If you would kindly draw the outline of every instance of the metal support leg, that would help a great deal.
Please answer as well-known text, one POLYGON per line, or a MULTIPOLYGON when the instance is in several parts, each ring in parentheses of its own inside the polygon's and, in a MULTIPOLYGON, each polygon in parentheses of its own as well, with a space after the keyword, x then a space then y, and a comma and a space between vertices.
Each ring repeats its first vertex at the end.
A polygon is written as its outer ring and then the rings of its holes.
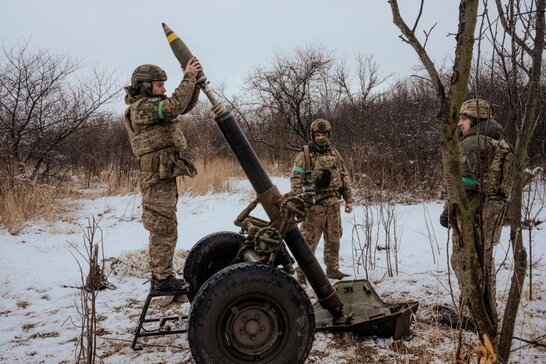
POLYGON ((134 337, 131 348, 134 350, 141 350, 143 346, 137 343, 139 337, 172 335, 179 334, 187 332, 187 326, 182 328, 183 323, 187 322, 187 315, 174 316, 170 317, 151 318, 147 319, 146 317, 151 301, 156 297, 174 296, 178 295, 187 294, 188 290, 180 291, 148 294, 139 318, 139 322, 135 331, 134 337), (159 324, 157 328, 150 330, 143 329, 143 324, 157 321, 159 324), (164 326, 169 321, 175 321, 181 329, 174 330, 170 330, 170 328, 164 326))

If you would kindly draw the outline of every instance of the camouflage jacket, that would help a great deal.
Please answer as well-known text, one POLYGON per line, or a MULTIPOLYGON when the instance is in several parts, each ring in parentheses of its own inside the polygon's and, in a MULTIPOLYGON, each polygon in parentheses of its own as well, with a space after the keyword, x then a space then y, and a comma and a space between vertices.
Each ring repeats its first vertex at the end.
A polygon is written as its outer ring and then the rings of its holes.
POLYGON ((303 151, 297 154, 294 163, 293 169, 290 180, 291 186, 291 191, 296 194, 301 194, 303 190, 303 183, 307 177, 310 183, 315 185, 315 203, 327 206, 338 202, 341 197, 348 203, 352 203, 353 199, 350 178, 340 154, 335 148, 329 146, 325 147, 319 147, 314 143, 310 143, 309 146, 311 167, 306 165, 305 154, 303 151))
POLYGON ((130 104, 124 115, 124 120, 133 152, 139 159, 141 190, 163 179, 167 179, 182 175, 194 176, 196 172, 192 164, 179 157, 179 152, 186 148, 186 141, 177 119, 179 115, 189 112, 196 105, 200 91, 196 86, 196 79, 194 75, 186 74, 171 97, 162 96, 152 97, 141 95, 136 97, 126 96, 126 103, 130 104))
MULTIPOLYGON (((473 126, 467 134, 463 136, 459 143, 460 165, 460 169, 465 189, 470 198, 481 193, 490 170, 495 152, 495 141, 501 140, 503 133, 503 127, 493 119, 488 119, 490 120, 482 121, 473 126)), ((492 168, 501 168, 501 166, 495 166, 492 168)))

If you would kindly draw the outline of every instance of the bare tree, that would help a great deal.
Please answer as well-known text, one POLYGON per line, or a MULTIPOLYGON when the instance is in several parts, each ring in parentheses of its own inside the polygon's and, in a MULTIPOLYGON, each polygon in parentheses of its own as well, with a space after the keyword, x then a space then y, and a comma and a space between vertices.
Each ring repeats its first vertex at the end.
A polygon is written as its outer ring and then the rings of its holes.
POLYGON ((313 119, 323 115, 326 111, 335 108, 338 99, 331 97, 334 91, 329 80, 330 75, 329 68, 333 62, 332 55, 321 48, 297 49, 295 59, 279 57, 276 58, 271 70, 257 67, 247 80, 247 88, 253 95, 255 102, 255 110, 257 111, 267 107, 271 115, 280 118, 284 124, 288 125, 297 136, 304 140, 308 138, 308 126, 313 119))
POLYGON ((0 77, 0 141, 5 144, 8 155, 3 155, 5 167, 11 175, 23 172, 29 166, 33 177, 48 174, 54 162, 61 158, 58 148, 67 137, 101 119, 100 108, 111 101, 119 91, 114 88, 115 79, 108 73, 95 70, 87 80, 79 81, 74 78, 75 73, 82 68, 79 63, 67 56, 53 55, 46 51, 30 51, 28 45, 3 49, 0 77))
POLYGON ((357 67, 356 74, 356 80, 352 79, 350 71, 345 62, 341 63, 336 69, 333 76, 333 80, 336 84, 339 93, 344 95, 343 101, 348 101, 355 112, 368 117, 372 107, 378 101, 385 95, 389 93, 391 89, 381 92, 376 92, 377 88, 388 80, 391 75, 383 76, 379 69, 379 65, 375 60, 373 55, 358 55, 356 58, 357 67), (357 84, 355 88, 353 82, 357 84))
POLYGON ((487 283, 488 278, 483 273, 475 243, 473 228, 472 211, 461 180, 461 173, 459 169, 458 140, 457 124, 458 120, 458 112, 466 94, 471 66, 479 0, 461 0, 459 8, 459 20, 454 61, 451 77, 447 86, 442 81, 440 74, 426 51, 426 45, 430 32, 425 32, 425 39, 423 44, 418 38, 416 32, 422 13, 424 0, 422 0, 419 13, 411 29, 401 17, 397 0, 389 0, 392 12, 394 24, 402 31, 401 39, 413 47, 428 73, 439 103, 439 109, 435 119, 441 132, 442 151, 445 179, 448 190, 449 199, 461 223, 461 230, 459 234, 464 243, 463 259, 467 269, 461 272, 461 287, 477 325, 480 334, 487 334, 493 342, 497 342, 497 322, 495 309, 490 306, 484 290, 479 282, 487 283))
POLYGON ((526 80, 526 98, 516 123, 517 135, 515 150, 515 170, 510 211, 511 229, 510 236, 513 250, 515 267, 503 320, 499 346, 500 361, 508 362, 516 318, 521 298, 526 269, 527 254, 523 244, 522 231, 522 204, 523 198, 524 176, 530 142, 538 121, 538 117, 543 110, 539 107, 538 102, 541 90, 542 66, 545 43, 545 22, 546 0, 538 0, 527 3, 519 1, 509 0, 504 6, 501 0, 495 0, 498 16, 504 30, 509 36, 511 52, 507 52, 504 46, 496 44, 496 49, 503 62, 510 63, 513 79, 517 80, 518 69, 522 71, 526 80))
MULTIPOLYGON (((509 0, 505 6, 500 0, 495 0, 500 21, 506 34, 500 36, 494 31, 493 22, 489 21, 489 29, 500 67, 496 68, 492 63, 491 74, 495 78, 495 70, 505 70, 503 77, 513 86, 512 91, 521 90, 517 69, 523 70, 528 81, 523 89, 526 93, 526 102, 517 105, 518 97, 513 97, 512 107, 517 134, 515 153, 516 169, 512 191, 511 216, 511 240, 514 253, 515 268, 500 335, 497 334, 498 321, 493 312, 493 308, 489 307, 477 282, 485 282, 482 274, 472 231, 472 221, 467 199, 463 191, 457 164, 456 139, 456 119, 461 102, 467 89, 473 51, 474 35, 477 19, 478 0, 464 0, 460 1, 459 28, 456 36, 457 44, 452 75, 447 94, 435 67, 425 49, 415 35, 423 7, 424 0, 412 29, 401 19, 396 0, 390 0, 394 23, 402 30, 402 39, 413 47, 419 56, 430 77, 440 104, 440 109, 436 118, 441 128, 444 166, 450 201, 454 203, 462 223, 461 235, 465 245, 464 260, 468 268, 462 275, 461 288, 468 300, 469 307, 476 321, 480 334, 487 334, 492 340, 502 362, 508 362, 515 320, 519 305, 526 264, 526 253, 522 243, 521 224, 521 210, 524 169, 532 134, 536 127, 539 113, 538 104, 544 43, 544 22, 545 0, 532 1, 523 7, 523 2, 509 0), (507 35, 512 52, 508 52, 504 44, 507 35), (522 36, 518 35, 517 29, 521 32, 522 36), (518 118, 518 109, 522 111, 518 118)), ((484 16, 489 16, 487 4, 484 0, 484 16)), ((476 95, 480 88, 476 83, 475 88, 476 95)), ((425 45, 429 34, 425 32, 425 45)), ((479 36, 483 35, 482 28, 479 36)))

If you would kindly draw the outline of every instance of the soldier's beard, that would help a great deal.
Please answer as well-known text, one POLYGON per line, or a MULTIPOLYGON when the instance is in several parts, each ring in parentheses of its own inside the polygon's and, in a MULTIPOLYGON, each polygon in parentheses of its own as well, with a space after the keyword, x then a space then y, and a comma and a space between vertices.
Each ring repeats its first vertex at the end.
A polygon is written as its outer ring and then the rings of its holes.
POLYGON ((315 138, 315 142, 318 146, 323 147, 328 145, 329 144, 329 140, 327 136, 323 136, 325 137, 317 137, 315 138))

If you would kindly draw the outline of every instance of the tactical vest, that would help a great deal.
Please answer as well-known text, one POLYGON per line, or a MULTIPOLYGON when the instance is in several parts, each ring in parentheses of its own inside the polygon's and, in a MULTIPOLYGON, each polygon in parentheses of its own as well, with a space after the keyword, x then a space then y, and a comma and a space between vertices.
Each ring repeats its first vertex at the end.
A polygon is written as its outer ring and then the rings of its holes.
POLYGON ((131 109, 136 108, 143 102, 159 103, 162 98, 150 98, 138 100, 126 110, 124 117, 125 126, 128 132, 129 139, 133 152, 138 158, 146 154, 167 148, 173 148, 176 152, 186 149, 186 140, 181 130, 178 122, 174 122, 168 119, 162 120, 158 118, 158 122, 154 124, 149 124, 142 126, 133 124, 130 117, 131 109))
POLYGON ((305 171, 311 171, 311 180, 317 182, 322 180, 326 177, 324 176, 329 174, 329 181, 321 186, 317 186, 317 194, 324 194, 330 192, 337 192, 342 186, 342 178, 341 174, 342 166, 342 159, 340 153, 334 148, 330 148, 330 150, 324 153, 314 153, 313 158, 311 156, 309 146, 305 145, 303 148, 305 164, 305 171))
POLYGON ((514 163, 514 153, 510 144, 504 139, 497 140, 490 137, 486 137, 487 141, 494 147, 494 152, 485 181, 485 185, 489 197, 494 197, 509 201, 513 180, 512 175, 514 163))

